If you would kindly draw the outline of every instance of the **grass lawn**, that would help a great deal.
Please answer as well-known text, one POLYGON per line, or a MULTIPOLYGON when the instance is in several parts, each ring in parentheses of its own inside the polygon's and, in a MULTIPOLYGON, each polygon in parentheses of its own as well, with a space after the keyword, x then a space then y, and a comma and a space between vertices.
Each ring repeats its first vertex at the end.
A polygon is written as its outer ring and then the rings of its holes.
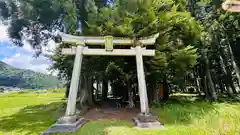
MULTIPOLYGON (((194 97, 179 98, 180 95, 172 96, 172 100, 162 104, 153 106, 152 110, 159 116, 159 120, 165 125, 166 130, 139 130, 132 127, 132 123, 129 121, 109 121, 111 120, 93 121, 89 122, 76 133, 76 135, 240 135, 240 104, 231 102, 211 103, 199 100, 194 100, 194 97)), ((64 92, 42 93, 35 93, 31 92, 29 93, 22 93, 0 94, 0 135, 39 135, 39 133, 49 127, 56 119, 64 114, 64 100, 61 99, 64 95, 64 92)))

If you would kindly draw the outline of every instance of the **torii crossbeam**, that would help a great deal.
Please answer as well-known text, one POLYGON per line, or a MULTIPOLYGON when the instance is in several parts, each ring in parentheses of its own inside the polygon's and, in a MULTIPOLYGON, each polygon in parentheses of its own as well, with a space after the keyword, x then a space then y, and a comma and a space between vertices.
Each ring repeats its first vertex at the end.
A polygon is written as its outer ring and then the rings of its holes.
POLYGON ((62 54, 67 55, 75 55, 73 71, 71 80, 70 89, 65 115, 57 121, 58 122, 42 133, 44 134, 60 132, 75 132, 79 128, 85 123, 84 118, 80 117, 80 119, 76 114, 76 102, 79 82, 81 71, 82 60, 84 55, 98 55, 121 56, 136 56, 136 62, 138 82, 140 101, 141 112, 139 116, 133 119, 136 126, 140 128, 162 128, 163 126, 157 121, 156 117, 150 116, 149 109, 147 93, 145 77, 143 63, 143 56, 155 56, 155 50, 151 49, 147 49, 143 46, 151 45, 155 45, 154 44, 159 34, 156 34, 152 36, 137 39, 125 38, 118 38, 110 36, 100 37, 94 37, 76 36, 60 33, 63 43, 68 43, 74 45, 72 48, 62 48, 62 54), (114 49, 114 45, 132 45, 131 49, 114 49), (87 48, 92 45, 104 45, 106 49, 97 49, 87 48))

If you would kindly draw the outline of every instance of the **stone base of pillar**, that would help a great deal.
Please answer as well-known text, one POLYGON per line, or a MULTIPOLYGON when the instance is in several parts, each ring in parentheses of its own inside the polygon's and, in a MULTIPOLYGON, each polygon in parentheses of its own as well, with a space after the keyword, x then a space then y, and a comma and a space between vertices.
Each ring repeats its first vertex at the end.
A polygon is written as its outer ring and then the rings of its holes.
POLYGON ((75 132, 86 123, 86 122, 83 117, 78 118, 77 116, 66 116, 59 118, 56 123, 51 126, 51 127, 46 130, 42 132, 41 131, 41 135, 48 135, 56 133, 73 133, 75 132))
POLYGON ((158 121, 156 116, 152 116, 151 114, 146 115, 144 114, 139 114, 137 117, 133 118, 133 122, 136 127, 136 128, 149 129, 162 129, 164 128, 162 124, 158 121))

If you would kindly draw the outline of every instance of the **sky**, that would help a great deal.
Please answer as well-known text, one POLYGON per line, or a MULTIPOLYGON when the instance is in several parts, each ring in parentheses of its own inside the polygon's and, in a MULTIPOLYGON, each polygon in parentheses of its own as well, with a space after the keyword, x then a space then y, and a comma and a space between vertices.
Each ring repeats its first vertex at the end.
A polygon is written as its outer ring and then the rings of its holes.
MULTIPOLYGON (((24 69, 29 69, 38 72, 50 74, 50 72, 48 69, 50 65, 51 67, 52 62, 47 58, 43 56, 37 57, 38 58, 33 57, 34 53, 34 51, 30 45, 26 43, 25 43, 23 47, 18 47, 14 45, 11 43, 7 33, 7 26, 0 24, 0 61, 2 61, 14 67, 24 69)), ((54 47, 55 44, 53 43, 52 42, 51 47, 54 47)))

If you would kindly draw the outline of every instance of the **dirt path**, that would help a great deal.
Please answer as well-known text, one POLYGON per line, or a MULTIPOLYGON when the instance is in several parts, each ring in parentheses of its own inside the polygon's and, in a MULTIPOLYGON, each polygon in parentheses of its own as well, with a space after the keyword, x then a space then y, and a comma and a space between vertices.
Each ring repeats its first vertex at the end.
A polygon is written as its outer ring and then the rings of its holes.
POLYGON ((126 120, 131 121, 133 117, 137 116, 137 115, 139 112, 140 111, 134 108, 132 109, 122 108, 94 108, 90 110, 83 115, 86 120, 100 120, 104 119, 121 120, 126 120))

